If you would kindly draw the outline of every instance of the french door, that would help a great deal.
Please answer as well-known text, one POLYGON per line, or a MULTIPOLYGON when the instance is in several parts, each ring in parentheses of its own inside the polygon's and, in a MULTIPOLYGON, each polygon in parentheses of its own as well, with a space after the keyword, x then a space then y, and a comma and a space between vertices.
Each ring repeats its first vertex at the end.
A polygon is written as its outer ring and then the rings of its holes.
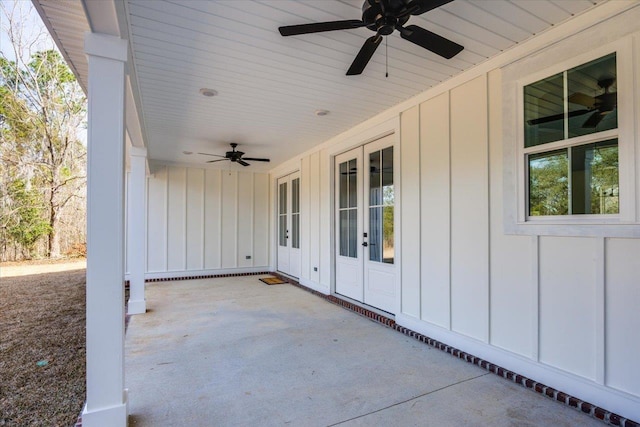
POLYGON ((335 292, 363 303, 391 313, 395 313, 396 299, 396 273, 394 220, 395 214, 394 159, 393 134, 335 157, 335 162, 336 250, 335 263, 335 292))
POLYGON ((279 271, 296 278, 300 277, 300 266, 301 262, 300 245, 300 174, 297 172, 278 179, 277 183, 278 191, 278 237, 277 268, 279 271))

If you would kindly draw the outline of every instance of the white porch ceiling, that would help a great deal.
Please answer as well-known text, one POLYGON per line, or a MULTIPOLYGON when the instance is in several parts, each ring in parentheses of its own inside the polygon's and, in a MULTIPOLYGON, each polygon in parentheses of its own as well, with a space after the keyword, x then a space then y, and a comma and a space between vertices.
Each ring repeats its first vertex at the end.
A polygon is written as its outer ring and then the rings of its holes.
MULTIPOLYGON (((400 38, 397 32, 387 37, 389 78, 385 77, 386 64, 385 45, 380 47, 361 76, 345 76, 346 71, 365 40, 374 33, 365 28, 281 38, 277 30, 278 26, 345 19, 360 19, 362 0, 271 0, 259 1, 237 0, 212 1, 190 0, 114 0, 132 49, 134 78, 150 159, 161 162, 203 164, 211 158, 194 153, 203 152, 222 154, 229 149, 228 142, 237 142, 248 157, 271 157, 271 164, 255 163, 246 170, 265 171, 446 80, 606 0, 457 0, 423 15, 411 17, 408 24, 418 25, 463 45, 466 49, 449 61, 400 38), (208 98, 199 94, 200 87, 218 90, 218 96, 208 98), (319 117, 313 113, 319 109, 330 110, 330 115, 319 117)), ((36 0, 57 34, 59 45, 77 49, 77 42, 69 29, 75 18, 56 0, 36 0)), ((66 52, 81 79, 86 78, 82 55, 75 52, 66 52)), ((220 161, 211 167, 243 167, 220 161)), ((64 1, 65 5, 74 4, 77 13, 79 1, 64 1)), ((96 27, 99 15, 87 19, 96 27)))

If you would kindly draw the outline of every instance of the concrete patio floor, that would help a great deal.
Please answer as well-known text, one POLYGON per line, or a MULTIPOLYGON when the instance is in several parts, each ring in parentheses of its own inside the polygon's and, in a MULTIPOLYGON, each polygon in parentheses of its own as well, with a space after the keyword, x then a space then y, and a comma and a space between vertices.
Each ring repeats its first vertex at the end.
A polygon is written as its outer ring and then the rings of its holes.
POLYGON ((605 424, 586 415, 340 307, 289 284, 267 286, 258 280, 261 275, 210 279, 161 282, 147 285, 147 314, 131 317, 126 337, 126 385, 129 389, 130 409, 129 423, 133 426, 379 426, 601 426, 605 424))

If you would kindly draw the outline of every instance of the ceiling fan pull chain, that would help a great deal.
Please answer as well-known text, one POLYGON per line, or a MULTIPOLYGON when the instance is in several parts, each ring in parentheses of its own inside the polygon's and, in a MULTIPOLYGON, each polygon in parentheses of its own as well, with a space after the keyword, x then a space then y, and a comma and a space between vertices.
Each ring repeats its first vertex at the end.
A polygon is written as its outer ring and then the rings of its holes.
POLYGON ((385 76, 387 79, 389 75, 388 70, 388 38, 385 38, 385 59, 386 71, 385 76))

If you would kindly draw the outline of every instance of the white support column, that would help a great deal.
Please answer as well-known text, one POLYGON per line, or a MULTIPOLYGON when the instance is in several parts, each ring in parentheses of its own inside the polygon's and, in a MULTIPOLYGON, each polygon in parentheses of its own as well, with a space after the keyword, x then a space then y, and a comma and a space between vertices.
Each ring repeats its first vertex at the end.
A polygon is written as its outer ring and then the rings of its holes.
POLYGON ((88 97, 87 227, 86 337, 87 341, 86 353, 87 400, 82 416, 85 427, 101 426, 124 427, 127 423, 127 396, 124 387, 124 160, 125 135, 124 108, 125 67, 127 58, 127 44, 125 40, 101 34, 87 33, 85 39, 85 51, 89 63, 88 97))
POLYGON ((146 172, 147 168, 146 161, 147 150, 145 148, 131 147, 129 161, 130 166, 127 207, 128 230, 127 237, 127 251, 129 274, 129 284, 130 294, 128 304, 128 314, 141 314, 146 312, 145 291, 146 241, 146 172))

